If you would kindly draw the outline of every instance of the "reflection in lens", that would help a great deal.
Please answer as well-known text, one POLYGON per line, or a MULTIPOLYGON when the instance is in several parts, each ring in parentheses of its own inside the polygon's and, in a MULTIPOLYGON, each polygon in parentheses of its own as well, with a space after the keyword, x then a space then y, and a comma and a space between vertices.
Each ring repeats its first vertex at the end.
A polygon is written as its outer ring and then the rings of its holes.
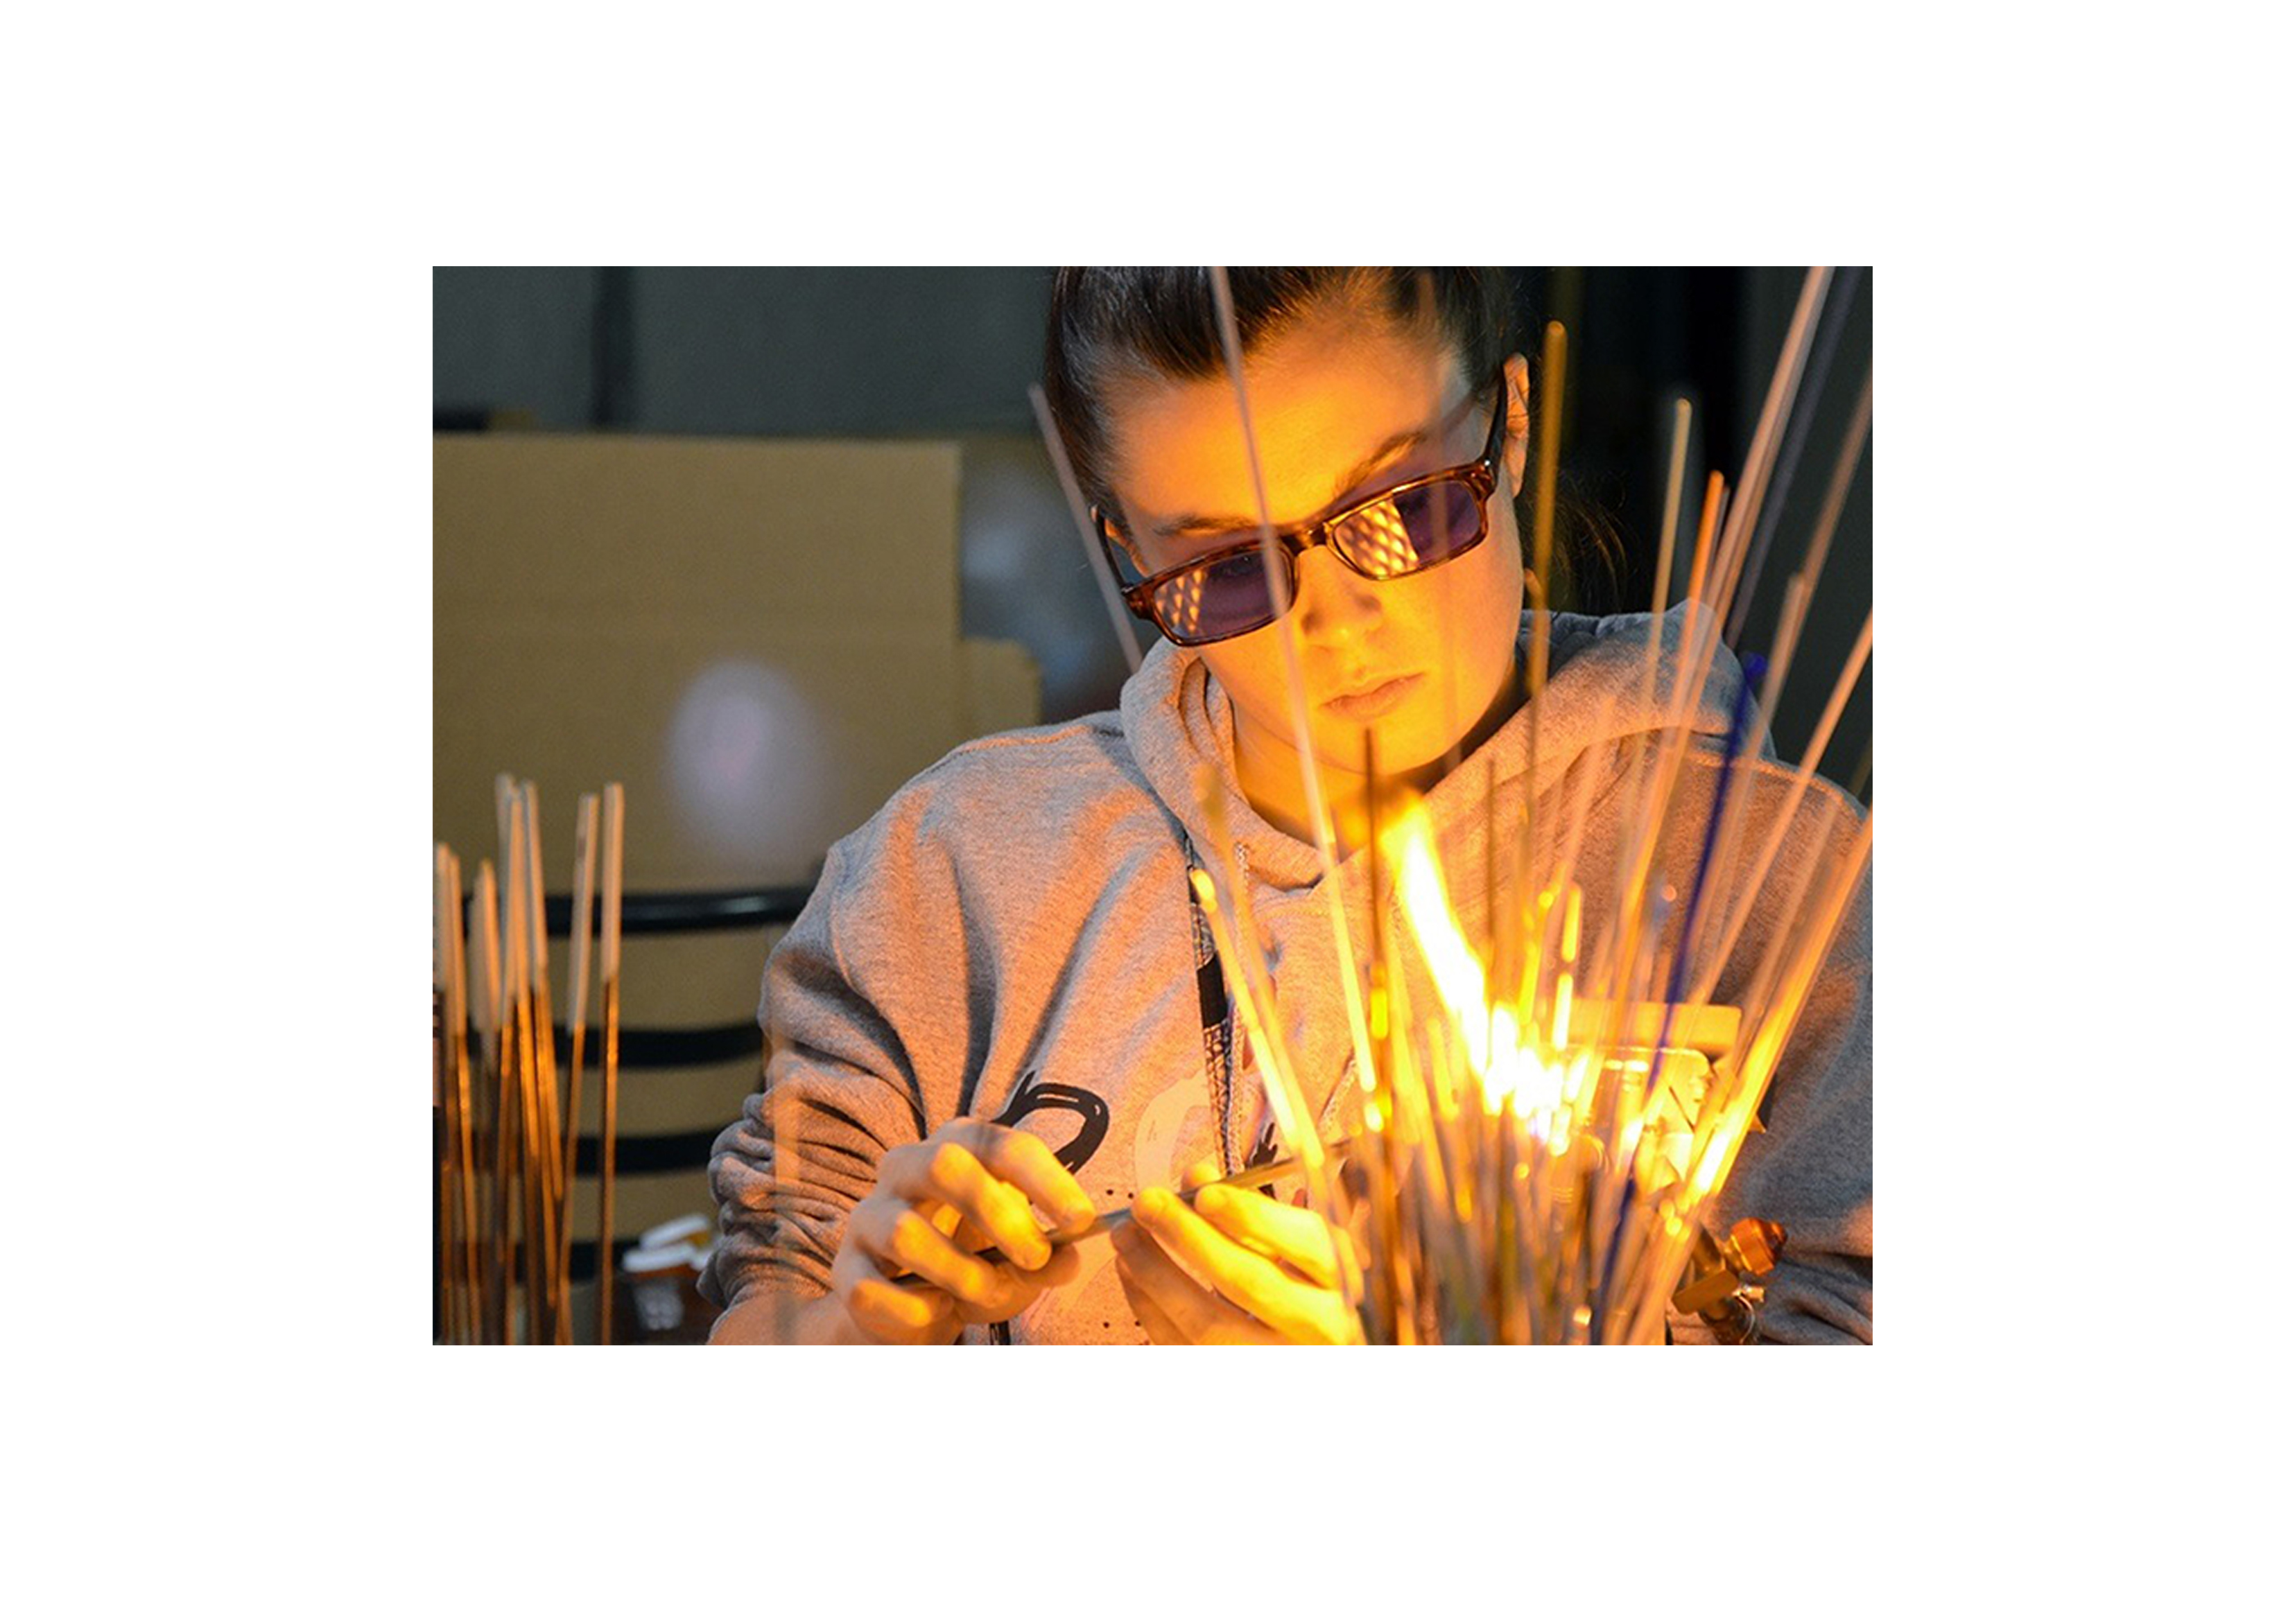
POLYGON ((1341 529, 1342 550, 1357 567, 1374 579, 1386 579, 1419 568, 1420 557, 1410 535, 1409 516, 1404 511, 1413 494, 1395 499, 1376 503, 1345 520, 1341 529))
POLYGON ((1159 587, 1156 598, 1163 626, 1174 638, 1188 639, 1197 635, 1205 589, 1205 570, 1188 571, 1159 587))
POLYGON ((1158 589, 1156 600, 1168 635, 1185 641, 1210 641, 1257 630, 1274 619, 1268 581, 1259 553, 1252 551, 1234 554, 1188 571, 1158 589))
POLYGON ((1468 487, 1458 480, 1443 479, 1378 502, 1344 520, 1336 538, 1342 551, 1359 570, 1374 579, 1386 579, 1427 567, 1464 552, 1482 536, 1482 517, 1468 487))

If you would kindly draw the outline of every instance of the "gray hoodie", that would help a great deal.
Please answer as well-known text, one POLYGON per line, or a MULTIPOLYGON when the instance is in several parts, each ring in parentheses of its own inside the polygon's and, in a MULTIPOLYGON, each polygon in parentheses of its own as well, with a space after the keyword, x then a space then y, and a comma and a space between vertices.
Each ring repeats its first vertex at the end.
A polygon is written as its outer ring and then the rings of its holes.
MULTIPOLYGON (((764 1089, 716 1141, 710 1166, 723 1233, 702 1289, 726 1303, 759 1287, 810 1298, 824 1292, 846 1215, 870 1189, 880 1156, 965 1114, 1013 1121, 1056 1146, 1100 1208, 1123 1204, 1205 1156, 1227 1161, 1196 977, 1204 954, 1188 900, 1184 833, 1221 888, 1249 884, 1299 1079, 1338 1127, 1350 1109, 1348 1026, 1315 849, 1262 821, 1237 792, 1229 701, 1195 654, 1162 643, 1123 690, 1120 709, 961 746, 902 788, 867 825, 832 848, 813 899, 767 962, 760 1014, 770 1044, 764 1089), (1196 788, 1199 763, 1219 763, 1241 875, 1223 872, 1196 788), (800 1137, 791 1183, 775 1177, 775 1119, 800 1137)), ((1781 1221, 1791 1237, 1762 1316, 1774 1340, 1871 1341, 1871 872, 1855 899, 1764 1106, 1768 1132, 1749 1137, 1718 1208, 1720 1222, 1750 1214, 1781 1221)), ((1540 697, 1534 796, 1588 807, 1578 870, 1588 927, 1608 913, 1630 742, 1665 719, 1639 703, 1650 615, 1553 621, 1550 679, 1540 697)), ((1521 826, 1528 763, 1527 714, 1522 709, 1426 797, 1457 917, 1483 941, 1487 831, 1521 826)), ((1806 798, 1713 997, 1736 1002, 1803 863, 1841 850, 1864 814, 1823 780, 1806 798), (1823 852, 1811 849, 1820 813, 1836 804, 1823 852)), ((1101 1237, 1081 1242, 1079 1277, 1038 1299, 1009 1329, 1013 1342, 1141 1342, 1101 1237)), ((1680 888, 1695 872, 1740 674, 1721 650, 1693 731, 1715 737, 1687 761, 1659 861, 1680 888)), ((1742 764, 1734 780, 1752 852, 1779 812, 1790 772, 1767 759, 1742 764)), ((1366 916, 1363 855, 1337 870, 1352 920, 1366 916)), ((1673 681, 1682 610, 1660 621, 1662 686, 1673 681)), ((1260 1086, 1244 1070, 1233 1089, 1243 1148, 1260 1086)))

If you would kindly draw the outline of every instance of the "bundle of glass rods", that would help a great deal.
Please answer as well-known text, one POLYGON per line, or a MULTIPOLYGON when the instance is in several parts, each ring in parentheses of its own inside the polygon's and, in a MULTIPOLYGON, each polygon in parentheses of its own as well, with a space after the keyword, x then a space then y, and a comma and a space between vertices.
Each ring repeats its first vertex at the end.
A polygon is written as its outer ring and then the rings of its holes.
POLYGON ((435 1314, 437 1340, 465 1343, 571 1342, 572 1190, 579 1137, 582 1076, 593 961, 601 991, 602 1130, 600 1137, 598 1341, 609 1341, 624 796, 618 783, 578 798, 568 990, 569 1087, 561 1097, 548 964, 545 899, 536 787, 504 774, 496 782, 501 878, 490 860, 481 861, 473 891, 464 892, 460 859, 442 843, 435 851, 434 932, 435 1314), (601 913, 600 954, 592 951, 601 913))

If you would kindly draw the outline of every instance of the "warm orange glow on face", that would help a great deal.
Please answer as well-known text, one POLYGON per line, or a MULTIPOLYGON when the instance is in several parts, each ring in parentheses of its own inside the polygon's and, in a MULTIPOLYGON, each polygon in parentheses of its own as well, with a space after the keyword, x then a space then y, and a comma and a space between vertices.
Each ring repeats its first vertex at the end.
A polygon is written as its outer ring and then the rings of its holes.
MULTIPOLYGON (((1461 463, 1478 451, 1488 426, 1455 352, 1346 299, 1307 309, 1255 346, 1244 360, 1252 437, 1262 480, 1262 503, 1234 388, 1221 367, 1208 377, 1138 376, 1108 387, 1104 396, 1119 509, 1132 522, 1147 574, 1172 567, 1231 535, 1251 540, 1259 517, 1279 527, 1298 526, 1374 488, 1461 463), (1212 535, 1182 532, 1187 519, 1216 526, 1212 535), (1394 443, 1408 448, 1377 463, 1375 448, 1394 443)), ((1328 704, 1381 681, 1417 677, 1405 701, 1375 718, 1378 765, 1402 773, 1435 761, 1487 712, 1511 677, 1525 596, 1523 559, 1513 502, 1494 502, 1490 535, 1469 553, 1431 570, 1375 582, 1314 547, 1296 563, 1291 631, 1309 707, 1308 739, 1322 764, 1352 773, 1363 771, 1361 724, 1328 704)), ((1205 645, 1199 655, 1229 698, 1243 758, 1283 778, 1297 728, 1279 627, 1205 645)), ((1408 535, 1398 514, 1369 509, 1345 528, 1344 545, 1365 565, 1392 570, 1410 565, 1433 538, 1408 535)))

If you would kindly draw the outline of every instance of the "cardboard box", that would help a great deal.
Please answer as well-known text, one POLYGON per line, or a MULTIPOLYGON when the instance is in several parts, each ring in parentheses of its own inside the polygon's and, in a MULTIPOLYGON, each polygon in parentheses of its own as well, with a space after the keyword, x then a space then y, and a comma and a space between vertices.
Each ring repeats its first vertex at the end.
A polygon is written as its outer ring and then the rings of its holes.
MULTIPOLYGON (((731 441, 611 436, 486 435, 434 440, 434 828, 473 876, 479 859, 497 858, 493 779, 504 770, 536 783, 548 889, 569 890, 576 796, 616 779, 628 790, 626 883, 629 891, 709 890, 808 882, 833 841, 862 824, 900 785, 964 740, 1038 720, 1038 672, 1018 645, 959 637, 959 450, 950 444, 731 441)), ((711 1026, 752 1020, 771 931, 627 939, 622 1018, 630 1026, 711 1026)), ((690 1135, 728 1123, 757 1081, 753 1063, 624 1073, 620 1125, 626 1136, 690 1135)), ((699 1174, 632 1175, 619 1184, 615 1223, 624 1237, 685 1211, 713 1209, 699 1174)), ((581 1181, 578 1238, 592 1237, 593 1180, 581 1181)), ((568 955, 560 942, 550 954, 560 1018, 568 955)), ((592 1067, 581 1115, 594 1132, 599 1100, 592 1067)))

